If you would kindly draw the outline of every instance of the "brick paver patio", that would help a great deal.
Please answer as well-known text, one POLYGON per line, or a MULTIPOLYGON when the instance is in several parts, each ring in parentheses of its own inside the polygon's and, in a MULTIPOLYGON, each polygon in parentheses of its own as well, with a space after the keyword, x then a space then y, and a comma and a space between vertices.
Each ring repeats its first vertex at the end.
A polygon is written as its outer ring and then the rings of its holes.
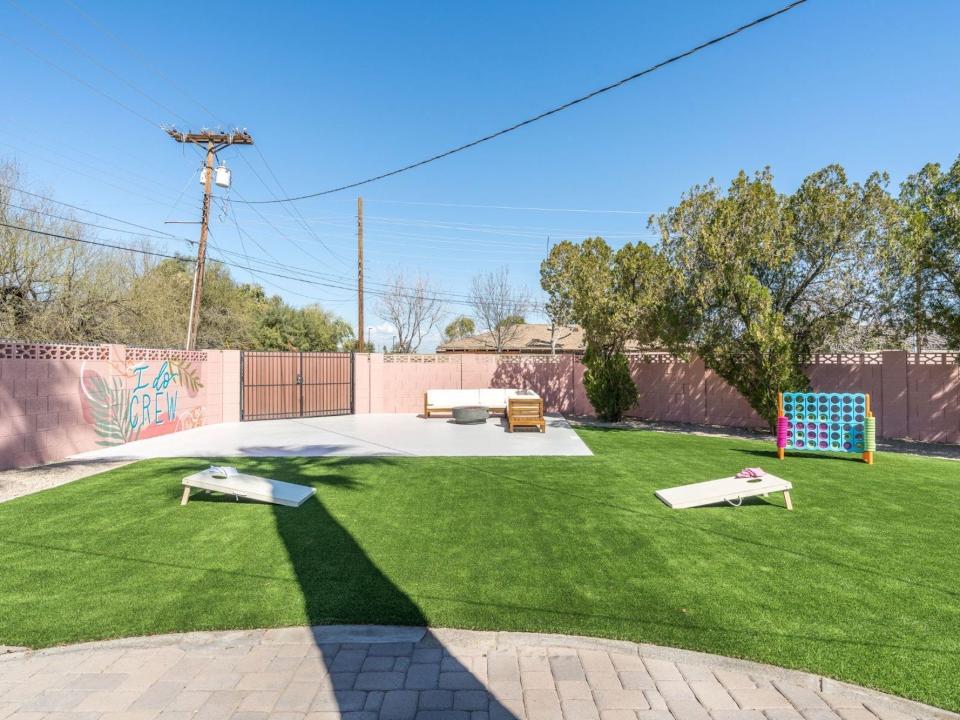
POLYGON ((332 720, 340 717, 358 720, 902 720, 909 718, 960 718, 954 714, 806 674, 709 655, 631 643, 546 635, 404 628, 320 627, 188 634, 105 642, 0 656, 0 720, 267 720, 332 720))

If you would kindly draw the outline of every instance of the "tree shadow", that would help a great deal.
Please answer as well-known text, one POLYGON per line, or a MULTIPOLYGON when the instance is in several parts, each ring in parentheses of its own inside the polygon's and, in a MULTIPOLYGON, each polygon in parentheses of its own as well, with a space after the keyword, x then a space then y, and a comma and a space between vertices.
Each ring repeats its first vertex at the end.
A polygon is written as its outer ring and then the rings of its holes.
MULTIPOLYGON (((277 533, 285 546, 302 598, 314 645, 313 664, 305 661, 298 672, 298 680, 314 684, 319 688, 306 707, 295 709, 302 712, 364 713, 364 717, 388 719, 427 717, 469 718, 471 712, 485 712, 498 720, 512 720, 516 701, 496 697, 487 685, 486 673, 470 661, 445 648, 443 642, 426 627, 429 621, 419 606, 379 568, 376 562, 329 510, 318 493, 298 508, 272 506, 277 533)), ((320 490, 330 485, 356 492, 365 492, 363 486, 335 474, 325 475, 312 483, 320 490)), ((276 478, 295 482, 301 479, 288 472, 276 478)))
POLYGON ((571 362, 567 356, 557 355, 554 362, 546 362, 541 358, 526 360, 522 357, 502 359, 497 365, 491 380, 491 387, 500 388, 532 389, 543 399, 545 410, 567 414, 574 412, 574 379, 571 362))

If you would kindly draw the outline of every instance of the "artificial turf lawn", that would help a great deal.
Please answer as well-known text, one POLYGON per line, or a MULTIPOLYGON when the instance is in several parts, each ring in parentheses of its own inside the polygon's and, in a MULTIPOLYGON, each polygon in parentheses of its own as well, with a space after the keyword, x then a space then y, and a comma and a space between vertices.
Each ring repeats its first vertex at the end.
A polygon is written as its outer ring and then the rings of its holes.
POLYGON ((0 644, 43 646, 93 639, 176 631, 336 623, 396 623, 594 635, 683 647, 809 670, 960 711, 960 561, 957 550, 960 521, 960 463, 883 453, 871 468, 851 456, 794 456, 779 464, 772 456, 772 443, 652 432, 589 429, 579 431, 596 456, 552 458, 250 458, 230 460, 244 471, 316 486, 318 496, 297 510, 204 495, 180 507, 180 478, 210 463, 196 459, 146 461, 0 505, 0 644), (656 488, 726 475, 758 463, 794 482, 794 513, 783 510, 779 494, 735 508, 724 506, 672 512, 653 497, 656 488))

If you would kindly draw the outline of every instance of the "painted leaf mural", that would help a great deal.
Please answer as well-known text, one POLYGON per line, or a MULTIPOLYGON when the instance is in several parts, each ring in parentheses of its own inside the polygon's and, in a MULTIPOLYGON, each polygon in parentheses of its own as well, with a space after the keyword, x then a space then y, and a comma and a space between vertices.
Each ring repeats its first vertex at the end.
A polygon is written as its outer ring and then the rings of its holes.
POLYGON ((139 435, 139 428, 132 427, 129 421, 131 391, 126 388, 121 378, 106 379, 97 374, 81 377, 81 383, 93 421, 95 431, 100 438, 97 443, 102 446, 112 446, 136 440, 139 435))
POLYGON ((177 359, 167 359, 158 365, 145 362, 129 367, 118 368, 118 372, 107 378, 85 368, 81 370, 80 387, 85 414, 99 438, 98 445, 110 446, 199 426, 204 424, 203 407, 197 407, 181 410, 178 406, 182 389, 188 397, 195 397, 203 387, 198 369, 194 364, 177 359))

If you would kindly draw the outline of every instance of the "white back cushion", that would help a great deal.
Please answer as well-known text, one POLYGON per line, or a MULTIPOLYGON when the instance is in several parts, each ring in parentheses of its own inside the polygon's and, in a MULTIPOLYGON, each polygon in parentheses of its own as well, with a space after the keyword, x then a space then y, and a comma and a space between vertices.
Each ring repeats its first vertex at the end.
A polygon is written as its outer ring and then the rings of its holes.
POLYGON ((495 388, 485 388, 478 391, 480 404, 489 407, 505 407, 507 403, 507 397, 511 390, 495 388))
POLYGON ((440 389, 436 390, 432 389, 427 391, 427 403, 428 407, 448 408, 465 405, 475 405, 479 404, 479 391, 468 389, 440 389))

